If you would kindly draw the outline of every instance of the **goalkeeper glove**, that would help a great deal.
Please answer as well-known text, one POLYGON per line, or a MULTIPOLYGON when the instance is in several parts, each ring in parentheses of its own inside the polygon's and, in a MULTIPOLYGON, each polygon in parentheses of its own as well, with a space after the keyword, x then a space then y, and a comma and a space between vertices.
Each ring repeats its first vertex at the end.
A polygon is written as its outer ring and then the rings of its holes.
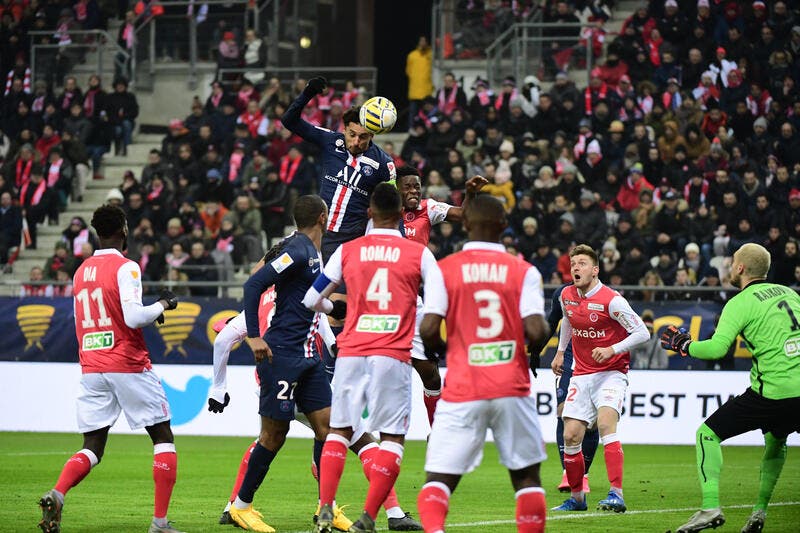
POLYGON ((178 304, 178 298, 174 293, 167 289, 162 289, 158 300, 164 300, 167 304, 166 310, 173 310, 177 308, 178 304))
POLYGON ((310 98, 322 93, 326 89, 327 85, 327 80, 323 77, 314 77, 308 81, 306 86, 303 91, 303 94, 308 96, 310 98))
POLYGON ((332 300, 333 310, 328 315, 336 320, 344 320, 346 313, 347 306, 345 300, 332 300))
POLYGON ((689 355, 688 348, 692 341, 691 337, 685 328, 677 328, 671 325, 660 335, 660 341, 663 348, 674 350, 684 357, 689 355))
POLYGON ((215 413, 222 413, 225 407, 229 404, 230 398, 229 394, 225 392, 224 400, 223 404, 213 398, 208 398, 208 411, 215 413))

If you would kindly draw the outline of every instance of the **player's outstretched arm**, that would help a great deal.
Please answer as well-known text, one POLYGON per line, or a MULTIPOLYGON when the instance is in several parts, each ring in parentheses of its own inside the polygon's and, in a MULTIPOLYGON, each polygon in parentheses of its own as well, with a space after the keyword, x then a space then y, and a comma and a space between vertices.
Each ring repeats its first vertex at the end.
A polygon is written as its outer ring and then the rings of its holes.
POLYGON ((314 96, 323 92, 327 85, 325 78, 320 77, 316 77, 309 80, 304 90, 292 103, 281 118, 281 123, 291 131, 308 141, 317 144, 321 144, 324 140, 326 133, 331 134, 327 129, 317 127, 302 119, 301 115, 303 109, 314 96))
POLYGON ((341 260, 342 252, 341 244, 334 252, 329 259, 323 270, 306 293, 302 303, 309 309, 330 315, 333 319, 342 320, 346 312, 346 304, 343 302, 335 304, 327 297, 341 284, 342 276, 342 264, 341 260))
POLYGON ((451 222, 458 223, 463 220, 463 213, 471 199, 473 199, 484 186, 488 184, 488 180, 482 176, 476 175, 468 180, 465 184, 465 198, 462 207, 452 206, 448 211, 445 220, 451 222))
POLYGON ((713 360, 723 358, 742 330, 754 311, 745 306, 749 305, 743 300, 733 298, 724 307, 714 333, 710 339, 691 342, 686 348, 687 355, 704 360, 713 360))

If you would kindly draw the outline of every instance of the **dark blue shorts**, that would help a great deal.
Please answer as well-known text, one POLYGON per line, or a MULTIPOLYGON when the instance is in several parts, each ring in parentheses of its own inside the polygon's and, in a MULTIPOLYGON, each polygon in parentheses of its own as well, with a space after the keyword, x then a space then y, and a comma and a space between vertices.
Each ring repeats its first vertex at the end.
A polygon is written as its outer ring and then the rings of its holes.
POLYGON ((267 359, 258 364, 257 370, 261 385, 259 415, 277 420, 294 420, 295 402, 299 410, 306 414, 331 406, 331 389, 324 365, 319 357, 305 358, 302 351, 273 348, 273 356, 271 364, 267 359))
POLYGON ((572 354, 565 354, 563 368, 563 372, 561 376, 559 376, 556 382, 556 387, 557 405, 565 402, 569 387, 572 375, 572 354))

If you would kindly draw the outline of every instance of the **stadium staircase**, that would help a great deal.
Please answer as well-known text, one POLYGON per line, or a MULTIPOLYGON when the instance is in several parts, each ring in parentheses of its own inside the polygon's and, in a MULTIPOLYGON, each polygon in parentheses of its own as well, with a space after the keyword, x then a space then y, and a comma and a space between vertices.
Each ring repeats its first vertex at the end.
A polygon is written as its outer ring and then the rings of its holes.
MULTIPOLYGON (((154 134, 139 134, 134 136, 133 142, 128 148, 128 157, 105 154, 102 169, 105 178, 101 180, 90 179, 81 202, 70 201, 65 212, 60 214, 58 224, 51 227, 46 221, 38 226, 38 236, 37 249, 33 250, 28 249, 21 251, 18 259, 14 262, 12 274, 8 275, 11 279, 23 281, 28 279, 30 269, 35 266, 43 267, 48 258, 53 255, 55 243, 60 240, 61 234, 74 216, 83 217, 88 223, 94 210, 104 203, 109 190, 121 184, 125 170, 132 170, 137 177, 141 175, 141 171, 147 163, 147 155, 152 148, 159 148, 164 135, 154 134)), ((18 286, 13 289, 18 291, 18 286)))

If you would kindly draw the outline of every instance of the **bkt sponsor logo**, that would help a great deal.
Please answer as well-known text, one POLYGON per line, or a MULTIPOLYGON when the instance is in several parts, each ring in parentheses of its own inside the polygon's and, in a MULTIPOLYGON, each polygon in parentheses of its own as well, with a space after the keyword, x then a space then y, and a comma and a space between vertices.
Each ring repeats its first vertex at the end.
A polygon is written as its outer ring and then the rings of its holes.
POLYGON ((604 338, 606 337, 606 330, 596 330, 591 328, 587 330, 583 329, 574 329, 573 334, 578 337, 591 339, 604 338))

